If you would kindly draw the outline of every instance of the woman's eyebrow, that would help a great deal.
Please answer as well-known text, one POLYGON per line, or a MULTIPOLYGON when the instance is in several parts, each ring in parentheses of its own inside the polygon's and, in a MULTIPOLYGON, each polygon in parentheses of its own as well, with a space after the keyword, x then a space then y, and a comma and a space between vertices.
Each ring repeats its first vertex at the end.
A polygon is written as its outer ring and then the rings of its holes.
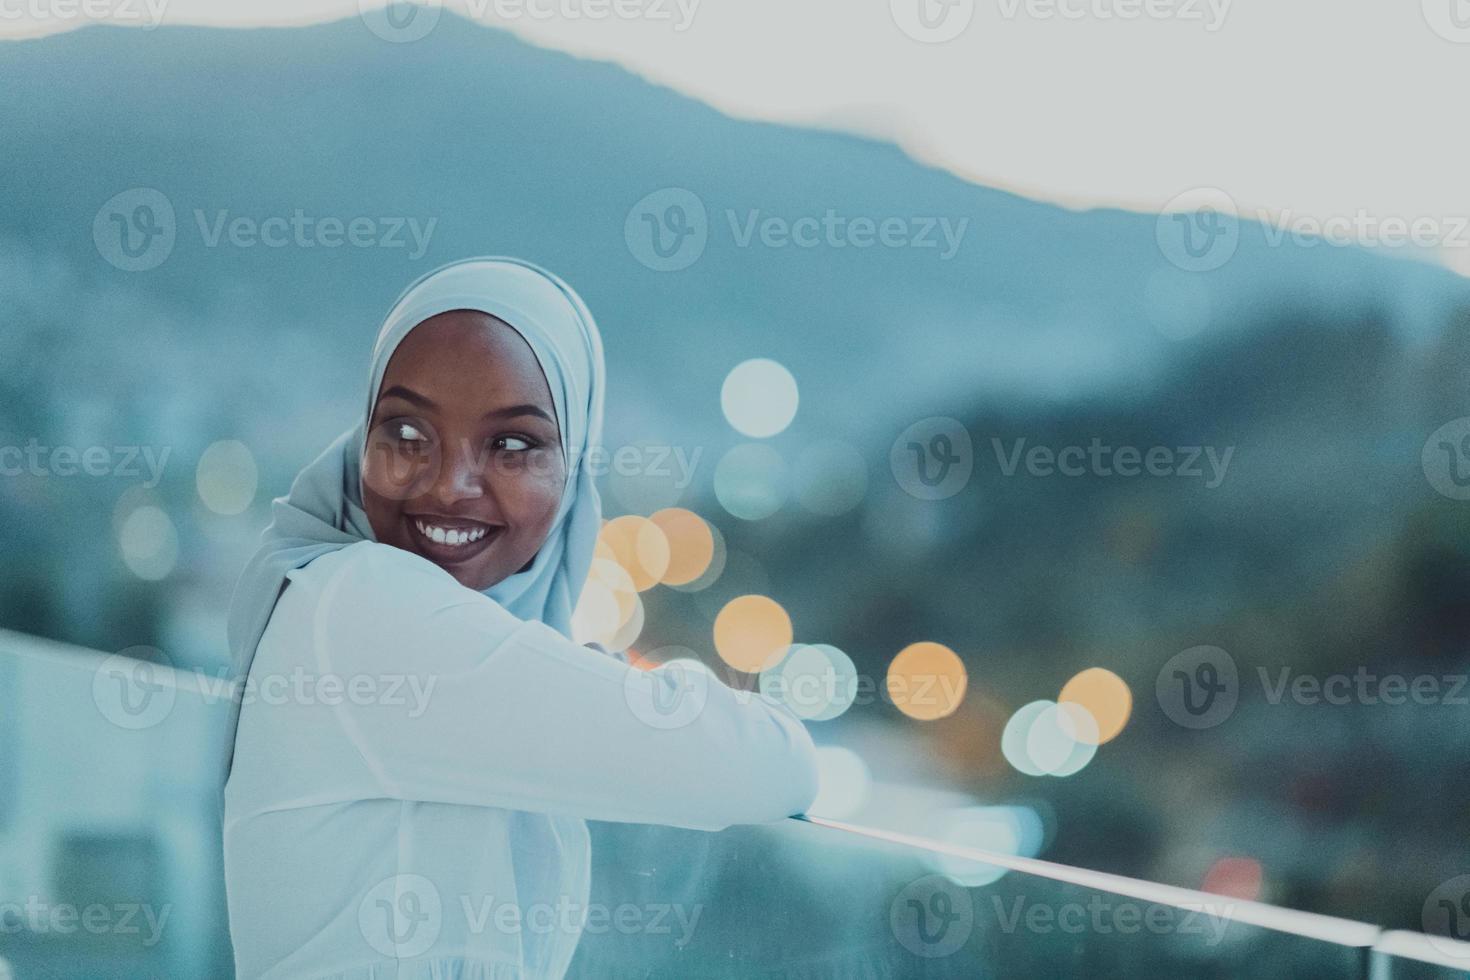
POLYGON ((519 404, 489 411, 483 416, 488 419, 493 417, 508 418, 523 415, 534 415, 554 424, 556 420, 539 407, 531 404, 519 404))
POLYGON ((415 404, 421 407, 433 409, 438 407, 432 400, 412 390, 401 385, 395 385, 382 392, 379 400, 396 397, 415 404))

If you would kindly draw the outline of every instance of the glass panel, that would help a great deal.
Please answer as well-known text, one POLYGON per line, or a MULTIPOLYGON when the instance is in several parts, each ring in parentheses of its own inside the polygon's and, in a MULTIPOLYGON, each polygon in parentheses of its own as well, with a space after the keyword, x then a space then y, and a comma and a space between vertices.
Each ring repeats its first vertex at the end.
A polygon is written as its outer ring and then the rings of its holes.
MULTIPOLYGON (((1470 977, 1470 945, 1138 882, 1011 856, 978 861, 975 853, 861 828, 795 820, 713 834, 639 825, 593 824, 593 897, 571 975, 581 978, 940 978, 1369 977, 1379 980, 1470 977)), ((218 772, 223 756, 224 692, 211 680, 0 632, 0 782, 7 790, 0 812, 0 963, 18 977, 231 976, 217 832, 218 772)))
POLYGON ((1159 891, 1174 902, 951 858, 945 875, 935 873, 934 856, 907 845, 871 840, 827 827, 791 821, 787 824, 733 829, 717 834, 623 825, 594 825, 594 908, 612 924, 623 908, 625 930, 611 925, 584 937, 574 964, 573 977, 809 978, 886 977, 1222 978, 1364 978, 1374 927, 1120 879, 1117 887, 1159 891), (1279 928, 1267 928, 1251 920, 1280 917, 1279 928))
POLYGON ((4 779, 13 789, 0 814, 0 955, 18 980, 104 976, 112 978, 228 977, 232 969, 224 916, 222 863, 218 841, 218 771, 223 758, 222 707, 203 690, 176 691, 173 671, 152 664, 122 661, 0 631, 0 709, 4 779))
MULTIPOLYGON (((1459 941, 1441 936, 1394 931, 1383 934, 1372 954, 1371 980, 1465 980, 1470 977, 1470 942, 1459 941)), ((1443 927, 1443 931, 1462 928, 1464 924, 1463 913, 1456 907, 1437 907, 1437 903, 1425 909, 1430 924, 1443 927), (1457 916, 1453 922, 1444 921, 1446 914, 1457 916)))

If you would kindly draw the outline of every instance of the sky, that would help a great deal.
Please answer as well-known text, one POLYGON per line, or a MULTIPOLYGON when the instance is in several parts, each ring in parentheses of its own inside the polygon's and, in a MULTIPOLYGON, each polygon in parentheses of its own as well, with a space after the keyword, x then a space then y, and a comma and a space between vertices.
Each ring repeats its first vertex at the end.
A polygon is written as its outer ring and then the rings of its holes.
MULTIPOLYGON (((1400 0, 1349 4, 1338 0, 443 0, 443 6, 544 46, 618 63, 739 117, 835 128, 895 140, 913 157, 978 182, 1073 207, 1113 206, 1152 212, 1197 206, 1202 188, 1244 217, 1265 219, 1285 231, 1427 256, 1470 277, 1470 134, 1461 104, 1470 84, 1470 0, 1400 0)), ((106 20, 146 28, 159 24, 290 25, 355 16, 386 43, 404 43, 434 24, 439 2, 388 19, 375 0, 0 0, 0 38, 28 37, 106 20)))

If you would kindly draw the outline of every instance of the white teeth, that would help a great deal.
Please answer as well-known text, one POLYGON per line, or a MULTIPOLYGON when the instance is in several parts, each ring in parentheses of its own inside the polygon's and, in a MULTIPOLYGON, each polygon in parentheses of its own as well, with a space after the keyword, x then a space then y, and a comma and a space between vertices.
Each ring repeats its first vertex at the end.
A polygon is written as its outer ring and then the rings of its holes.
POLYGON ((415 525, 421 534, 438 543, 454 546, 460 546, 480 540, 489 532, 487 528, 478 528, 471 530, 448 529, 434 525, 427 525, 422 521, 416 520, 415 525))

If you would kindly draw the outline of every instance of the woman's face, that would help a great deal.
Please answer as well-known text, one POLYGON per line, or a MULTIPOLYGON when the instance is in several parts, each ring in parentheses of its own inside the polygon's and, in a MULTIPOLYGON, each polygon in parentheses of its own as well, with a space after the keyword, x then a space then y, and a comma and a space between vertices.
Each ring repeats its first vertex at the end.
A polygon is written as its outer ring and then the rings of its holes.
POLYGON ((528 566, 547 537, 559 508, 566 473, 552 398, 543 372, 529 345, 513 328, 486 313, 458 310, 428 318, 406 336, 390 358, 371 417, 363 466, 363 506, 378 541, 413 552, 437 564, 470 589, 481 591, 528 566))

